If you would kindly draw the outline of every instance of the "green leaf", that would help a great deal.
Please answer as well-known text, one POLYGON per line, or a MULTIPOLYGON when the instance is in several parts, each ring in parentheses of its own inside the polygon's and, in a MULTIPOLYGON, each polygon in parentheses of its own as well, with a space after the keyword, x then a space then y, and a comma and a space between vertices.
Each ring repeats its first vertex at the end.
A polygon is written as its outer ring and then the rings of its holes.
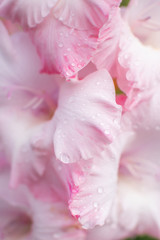
POLYGON ((135 237, 126 239, 127 240, 155 240, 157 239, 147 236, 139 236, 135 237))
POLYGON ((122 0, 120 7, 121 6, 127 6, 128 5, 130 0, 122 0))

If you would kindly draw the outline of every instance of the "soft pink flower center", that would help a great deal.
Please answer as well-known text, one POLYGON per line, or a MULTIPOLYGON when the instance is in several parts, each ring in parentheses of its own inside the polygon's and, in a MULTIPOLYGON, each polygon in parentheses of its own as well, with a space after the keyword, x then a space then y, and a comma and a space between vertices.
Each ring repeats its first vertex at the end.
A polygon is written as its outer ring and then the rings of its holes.
POLYGON ((150 3, 150 6, 144 7, 140 12, 139 9, 135 9, 133 10, 131 18, 129 18, 129 23, 132 33, 145 45, 158 49, 160 49, 160 25, 159 12, 156 10, 159 9, 159 5, 158 1, 153 1, 151 5, 150 3))
POLYGON ((14 218, 10 221, 8 223, 5 227, 2 233, 3 238, 5 239, 16 240, 29 234, 30 234, 32 226, 32 222, 31 218, 27 215, 23 213, 20 213, 19 215, 14 218))
POLYGON ((29 87, 23 86, 10 86, 10 85, 5 87, 3 92, 6 96, 7 103, 11 103, 10 102, 21 110, 21 113, 27 113, 27 115, 30 111, 34 117, 35 115, 35 118, 39 119, 40 122, 44 120, 48 120, 52 118, 54 114, 57 107, 57 105, 51 97, 46 91, 38 90, 29 87))
POLYGON ((152 26, 150 26, 150 19, 148 18, 149 19, 139 20, 139 24, 137 24, 137 27, 131 28, 132 32, 144 45, 149 46, 156 49, 160 49, 160 26, 158 27, 157 28, 157 29, 152 26))

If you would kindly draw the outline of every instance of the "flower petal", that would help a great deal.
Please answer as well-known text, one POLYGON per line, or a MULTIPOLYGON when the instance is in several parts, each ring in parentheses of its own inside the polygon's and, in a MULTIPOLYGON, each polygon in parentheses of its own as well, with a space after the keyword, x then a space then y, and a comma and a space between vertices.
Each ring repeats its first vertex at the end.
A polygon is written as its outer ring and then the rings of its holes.
POLYGON ((31 42, 27 34, 21 33, 16 33, 14 36, 10 37, 2 24, 0 26, 0 30, 3 34, 0 40, 0 80, 0 123, 1 121, 0 130, 1 146, 0 153, 5 160, 12 164, 11 185, 16 186, 22 179, 26 184, 28 174, 32 180, 42 175, 45 169, 46 161, 47 161, 46 156, 53 154, 46 144, 52 140, 48 139, 50 135, 46 136, 45 141, 41 141, 39 134, 46 135, 43 133, 45 126, 48 130, 49 120, 56 107, 57 101, 57 97, 61 80, 58 76, 50 76, 39 74, 40 61, 32 43, 31 42))
POLYGON ((45 21, 32 31, 32 36, 35 44, 42 59, 43 65, 42 72, 53 73, 60 73, 67 78, 74 76, 77 72, 87 65, 91 58, 97 46, 97 41, 100 28, 108 18, 110 10, 115 7, 118 7, 120 1, 110 1, 102 0, 97 3, 95 0, 84 1, 77 1, 76 4, 69 0, 66 1, 60 0, 53 9, 53 13, 45 19, 45 21), (86 7, 86 11, 82 10, 86 7), (57 19, 54 17, 57 16, 57 19))
POLYGON ((94 29, 90 31, 80 31, 66 26, 52 16, 50 15, 45 21, 32 31, 32 36, 37 47, 39 53, 42 59, 43 65, 42 72, 53 73, 61 73, 67 78, 74 75, 86 65, 90 60, 94 50, 96 49, 97 44, 98 30, 94 29))
POLYGON ((160 5, 160 1, 158 0, 153 1, 149 0, 145 0, 139 1, 135 0, 131 0, 129 5, 125 12, 124 16, 125 20, 129 23, 131 29, 134 35, 138 38, 146 45, 151 45, 156 48, 160 48, 160 44, 159 43, 160 39, 160 35, 159 31, 160 27, 160 18, 159 13, 160 5))
POLYGON ((87 229, 95 227, 95 225, 103 225, 105 221, 109 216, 114 197, 115 197, 117 182, 117 175, 118 163, 117 152, 115 146, 111 143, 101 155, 100 157, 95 157, 89 161, 80 162, 79 164, 75 163, 71 168, 72 179, 71 186, 72 192, 69 207, 73 215, 77 217, 80 223, 82 224, 83 228, 87 229))
POLYGON ((140 103, 130 111, 124 113, 122 119, 123 135, 130 133, 130 137, 126 140, 127 142, 127 148, 124 152, 121 157, 121 164, 125 166, 132 175, 136 178, 140 179, 149 185, 155 184, 155 180, 159 178, 160 174, 159 165, 159 159, 160 151, 159 147, 160 129, 160 119, 159 114, 157 114, 160 110, 159 108, 160 104, 160 100, 159 93, 160 85, 157 85, 156 88, 152 89, 149 95, 152 95, 148 99, 140 103), (145 116, 147 111, 147 117, 145 116))
POLYGON ((52 239, 56 240, 57 238, 67 240, 83 240, 86 238, 86 234, 84 230, 81 229, 79 224, 78 223, 70 214, 67 208, 67 206, 62 203, 45 204, 41 202, 38 202, 34 201, 32 207, 34 210, 34 221, 35 221, 33 225, 33 239, 42 240, 48 239, 52 239))
POLYGON ((50 12, 51 8, 55 5, 58 0, 0 0, 0 15, 4 17, 9 18, 10 20, 18 22, 25 27, 27 26, 32 27, 36 26, 38 24, 43 21, 43 20, 50 12))
POLYGON ((118 52, 119 41, 121 28, 122 20, 120 16, 120 9, 114 9, 109 19, 100 30, 98 42, 99 42, 98 47, 94 56, 93 55, 93 60, 92 60, 98 69, 105 68, 109 71, 112 72, 113 77, 115 77, 116 73, 114 67, 116 59, 118 52))
POLYGON ((79 30, 87 30, 93 28, 101 28, 101 27, 108 18, 108 17, 110 13, 111 9, 119 6, 120 2, 119 0, 114 1, 108 0, 98 0, 100 1, 92 0, 86 0, 88 1, 82 0, 77 0, 76 3, 71 0, 59 0, 53 10, 55 17, 61 21, 66 25, 72 28, 75 28, 79 30))
POLYGON ((24 240, 35 239, 39 240, 52 239, 57 239, 58 237, 65 240, 75 239, 81 240, 85 239, 86 232, 81 229, 78 223, 70 214, 68 210, 66 205, 62 202, 58 202, 46 203, 36 199, 33 197, 25 186, 21 186, 17 189, 13 190, 8 185, 9 172, 3 172, 0 176, 0 215, 4 217, 0 219, 0 229, 3 234, 11 239, 11 235, 16 239, 22 236, 24 240))
POLYGON ((117 132, 121 115, 121 107, 115 103, 115 96, 113 82, 110 76, 106 70, 100 70, 89 75, 83 80, 76 83, 72 83, 66 82, 61 89, 59 98, 58 107, 53 118, 53 122, 55 130, 53 142, 54 142, 54 150, 57 158, 63 162, 67 163, 79 161, 80 159, 84 159, 84 160, 92 158, 105 148, 106 144, 111 142, 117 132))
MULTIPOLYGON (((127 9, 123 17, 125 21, 123 23, 119 46, 120 48, 118 59, 119 62, 118 67, 118 83, 121 90, 125 92, 128 96, 128 100, 126 103, 126 107, 130 107, 136 104, 147 97, 147 91, 156 84, 160 82, 160 50, 155 47, 153 41, 151 41, 151 44, 144 43, 143 40, 146 36, 145 37, 146 32, 141 29, 142 36, 138 37, 134 31, 132 25, 127 18, 127 9)), ((152 31, 150 29, 148 36, 152 35, 152 31)), ((135 6, 137 10, 137 5, 135 5, 135 6)), ((131 12, 128 10, 128 14, 131 12)), ((137 21, 135 14, 135 20, 137 21)), ((139 24, 138 27, 139 29, 139 24)))

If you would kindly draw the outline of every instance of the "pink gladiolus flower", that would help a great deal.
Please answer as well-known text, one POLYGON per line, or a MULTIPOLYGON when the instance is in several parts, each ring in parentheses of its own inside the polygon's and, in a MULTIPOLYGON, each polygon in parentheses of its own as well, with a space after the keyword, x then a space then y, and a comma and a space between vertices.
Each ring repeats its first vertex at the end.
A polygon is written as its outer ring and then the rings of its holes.
POLYGON ((159 34, 160 26, 159 15, 160 1, 158 0, 153 1, 149 0, 131 0, 129 6, 121 11, 123 24, 119 42, 119 47, 120 49, 118 57, 118 83, 121 89, 127 94, 128 98, 126 103, 126 107, 129 108, 137 104, 142 100, 148 98, 148 90, 158 83, 160 82, 160 52, 159 50, 160 46, 159 42, 160 38, 160 32, 159 34))
POLYGON ((120 0, 98 0, 100 1, 93 0, 81 1, 79 0, 75 2, 68 0, 53 0, 43 1, 45 0, 38 1, 6 0, 8 1, 0 0, 0 15, 21 23, 25 27, 32 28, 32 36, 38 51, 43 61, 43 67, 41 71, 49 73, 61 73, 68 78, 73 76, 89 62, 97 46, 97 42, 99 30, 108 19, 110 12, 112 8, 118 7, 120 0))
MULTIPOLYGON (((9 187, 9 175, 10 173, 9 168, 5 167, 1 167, 0 172, 0 229, 1 239, 7 239, 14 240, 18 239, 23 240, 32 240, 61 239, 68 240, 73 239, 77 239, 81 240, 85 239, 85 231, 81 229, 79 224, 70 214, 67 208, 66 202, 61 201, 56 195, 54 201, 50 202, 43 202, 34 198, 29 191, 25 186, 21 186, 14 190, 9 187)), ((56 181, 51 184, 55 185, 56 181)))
POLYGON ((147 100, 142 102, 136 106, 130 111, 124 113, 122 117, 122 131, 117 140, 119 144, 119 171, 117 193, 110 217, 103 228, 98 228, 89 234, 88 239, 89 240, 99 239, 104 240, 106 235, 112 240, 124 239, 130 236, 145 234, 148 234, 159 239, 160 237, 160 225, 159 216, 160 212, 159 203, 160 196, 159 183, 160 172, 159 163, 160 150, 159 146, 160 130, 160 116, 156 113, 160 111, 160 98, 159 94, 160 84, 157 87, 152 89, 152 96, 147 100))
MULTIPOLYGON (((0 71, 1 83, 1 101, 2 107, 0 111, 0 133, 4 156, 11 165, 11 177, 10 184, 15 187, 22 182, 28 185, 36 196, 44 197, 35 189, 35 182, 40 181, 44 187, 48 185, 42 182, 53 181, 46 173, 46 166, 51 163, 55 163, 55 157, 65 164, 75 163, 65 168, 68 168, 63 180, 70 193, 70 208, 73 214, 79 217, 80 222, 87 228, 98 224, 102 225, 108 212, 114 197, 115 191, 117 168, 117 163, 112 149, 109 145, 115 137, 119 129, 119 121, 121 117, 121 107, 116 104, 113 82, 109 74, 106 70, 101 70, 91 73, 83 80, 76 83, 66 82, 54 75, 39 74, 40 61, 31 42, 26 33, 18 33, 9 37, 5 29, 1 24, 1 30, 3 37, 0 41, 2 50, 0 59, 2 68, 0 71), (99 210, 99 219, 96 218, 95 211, 95 204, 101 205, 104 198, 107 203, 103 205, 106 211, 103 211, 103 206, 99 210), (107 188, 102 195, 97 195, 98 188, 107 188), (92 207, 89 203, 91 194, 93 201, 92 207), (101 174, 101 167, 107 169, 101 174), (94 181, 94 186, 90 186, 94 181), (85 212, 83 207, 86 207, 85 212)), ((52 199, 52 192, 43 198, 52 199)), ((53 174, 57 174, 57 171, 53 169, 53 174)))
POLYGON ((117 57, 118 52, 119 48, 119 40, 121 32, 122 24, 122 22, 119 8, 113 10, 109 20, 100 30, 98 42, 99 43, 95 54, 94 55, 92 60, 95 64, 98 69, 105 68, 109 71, 112 77, 116 77, 117 57))
POLYGON ((160 239, 160 210, 159 206, 160 194, 159 188, 160 172, 159 164, 160 152, 159 144, 160 136, 160 98, 159 94, 160 86, 160 33, 159 13, 160 5, 160 0, 131 0, 127 8, 119 8, 120 0, 0 0, 0 240, 50 240, 54 239, 69 240, 117 240, 142 234, 148 234, 160 239), (116 96, 115 91, 122 94, 116 96))

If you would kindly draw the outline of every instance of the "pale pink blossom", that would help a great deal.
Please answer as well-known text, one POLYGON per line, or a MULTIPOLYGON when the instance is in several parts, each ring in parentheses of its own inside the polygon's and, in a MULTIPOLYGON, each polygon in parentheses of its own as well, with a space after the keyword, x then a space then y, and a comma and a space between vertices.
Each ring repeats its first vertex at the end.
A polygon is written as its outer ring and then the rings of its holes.
POLYGON ((17 0, 0 0, 0 15, 21 23, 25 27, 32 28, 31 33, 33 40, 42 59, 43 66, 41 70, 42 72, 53 73, 62 73, 67 78, 72 77, 89 62, 97 46, 97 41, 100 29, 107 20, 112 9, 119 6, 120 0, 98 0, 100 1, 92 0, 85 0, 81 1, 79 0, 75 2, 70 0, 50 0, 46 1, 42 0, 41 1, 33 0, 35 1, 17 0))
POLYGON ((126 103, 126 107, 130 108, 137 104, 142 100, 148 98, 148 90, 160 82, 160 46, 159 42, 160 38, 160 23, 159 19, 160 1, 158 0, 153 1, 149 0, 131 0, 129 5, 127 8, 121 9, 122 21, 122 25, 120 37, 119 41, 118 68, 118 73, 117 77, 119 86, 127 95, 128 99, 126 103))
MULTIPOLYGON (((0 239, 8 240, 14 240, 18 239, 23 240, 32 240, 61 239, 68 240, 73 239, 77 239, 81 240, 85 238, 86 233, 80 226, 78 222, 71 215, 69 211, 65 202, 61 201, 55 195, 55 200, 51 202, 44 202, 37 199, 32 196, 28 189, 24 186, 20 186, 16 189, 11 189, 9 185, 9 179, 10 171, 8 167, 1 167, 0 172, 0 216, 1 214, 0 223, 0 239)), ((57 183, 57 181, 51 183, 53 189, 57 183)), ((60 189, 63 191, 63 188, 60 189)), ((65 194, 65 192, 62 193, 65 194)))
MULTIPOLYGON (((70 82, 66 82, 57 75, 47 75, 39 73, 40 65, 40 61, 32 44, 26 33, 17 33, 12 36, 8 35, 6 30, 2 24, 0 30, 3 34, 0 40, 1 51, 0 62, 2 67, 0 70, 1 84, 0 82, 1 92, 0 127, 1 151, 7 162, 11 164, 11 174, 10 183, 14 188, 21 183, 27 184, 35 196, 46 199, 54 199, 55 192, 48 189, 47 185, 51 185, 55 178, 50 175, 60 174, 55 166, 51 166, 56 164, 57 159, 63 162, 61 168, 66 169, 62 177, 63 183, 68 190, 69 195, 65 198, 70 201, 70 208, 73 214, 79 217, 79 221, 88 228, 98 224, 102 225, 112 203, 115 192, 117 165, 112 147, 109 145, 116 136, 119 129, 119 123, 121 116, 121 107, 115 103, 115 95, 113 82, 109 74, 106 70, 99 70, 88 75, 85 79, 75 83, 70 82), (99 212, 99 219, 97 219, 95 212, 95 205, 100 206, 105 202, 104 207, 107 211, 103 211, 103 206, 100 208, 96 207, 99 212), (98 194, 99 188, 106 188, 103 194, 98 194), (90 205, 90 195, 94 204, 90 205), (101 173, 101 168, 107 169, 101 173), (39 191, 43 188, 43 193, 39 191)), ((62 187, 58 182, 57 186, 62 187)))
POLYGON ((119 42, 121 31, 122 26, 122 22, 120 12, 120 8, 116 8, 118 9, 113 9, 110 15, 108 22, 104 24, 102 28, 100 30, 97 49, 94 55, 92 60, 98 69, 105 68, 109 71, 112 77, 116 77, 117 75, 116 69, 117 67, 117 58, 119 47, 119 42))
POLYGON ((94 240, 95 239, 105 239, 106 234, 112 240, 117 240, 133 236, 144 234, 150 235, 159 239, 160 237, 160 223, 159 219, 160 211, 159 203, 160 199, 160 191, 159 187, 160 173, 159 162, 160 150, 159 146, 160 136, 160 117, 158 113, 160 110, 160 100, 159 93, 160 85, 158 84, 155 88, 151 89, 150 96, 147 100, 140 103, 129 111, 125 111, 122 117, 121 132, 117 139, 119 155, 118 157, 120 162, 119 165, 118 179, 117 194, 112 209, 104 227, 102 228, 97 228, 89 233, 88 239, 94 240))

